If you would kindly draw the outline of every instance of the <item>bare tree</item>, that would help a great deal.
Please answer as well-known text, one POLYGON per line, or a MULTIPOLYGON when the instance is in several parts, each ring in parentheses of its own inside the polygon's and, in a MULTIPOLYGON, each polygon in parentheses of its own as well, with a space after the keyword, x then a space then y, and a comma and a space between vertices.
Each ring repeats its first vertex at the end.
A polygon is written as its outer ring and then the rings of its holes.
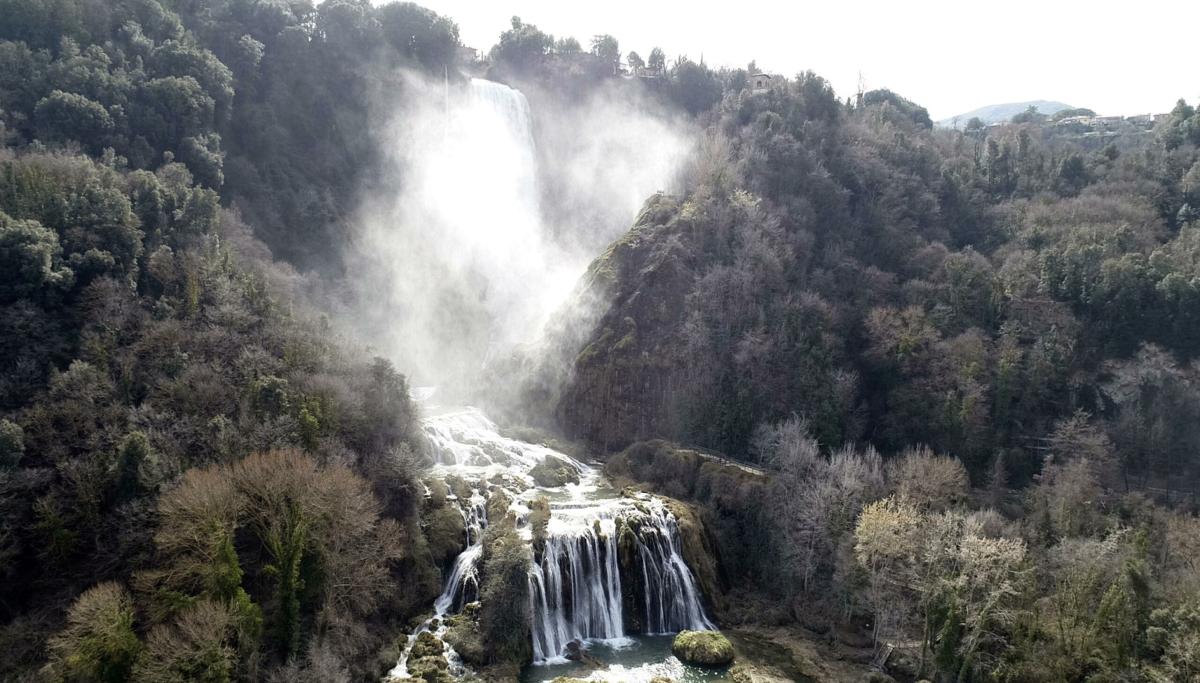
POLYGON ((860 452, 848 446, 827 457, 821 453, 818 444, 808 433, 806 424, 802 419, 794 417, 777 425, 760 429, 756 439, 756 446, 761 458, 776 472, 772 482, 773 520, 776 526, 782 573, 790 580, 798 580, 801 591, 809 593, 818 574, 832 575, 834 567, 835 553, 841 538, 850 532, 862 506, 881 492, 883 481, 881 458, 872 447, 860 452))
POLYGON ((227 680, 236 662, 236 650, 232 643, 233 617, 225 605, 209 600, 202 600, 180 615, 176 621, 157 625, 148 634, 146 647, 137 661, 132 680, 138 683, 185 683, 194 679, 197 672, 202 672, 207 680, 227 680))
POLYGON ((896 495, 920 509, 942 510, 962 503, 966 498, 969 482, 966 470, 961 461, 954 457, 934 454, 928 447, 907 448, 889 467, 891 485, 896 495))

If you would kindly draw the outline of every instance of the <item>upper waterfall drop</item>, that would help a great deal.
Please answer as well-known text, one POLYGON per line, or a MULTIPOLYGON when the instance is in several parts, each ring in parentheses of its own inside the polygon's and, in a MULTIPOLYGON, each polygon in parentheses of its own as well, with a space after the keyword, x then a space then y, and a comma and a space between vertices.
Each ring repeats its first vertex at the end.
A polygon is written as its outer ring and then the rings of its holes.
POLYGON ((553 313, 564 308, 592 259, 629 226, 644 198, 671 187, 690 147, 666 119, 657 118, 636 102, 567 102, 540 94, 531 102, 518 88, 480 78, 429 79, 406 71, 392 107, 396 113, 378 135, 386 165, 376 184, 382 189, 367 196, 361 205, 348 264, 356 304, 346 313, 354 329, 416 383, 436 383, 460 401, 475 400, 487 366, 519 349, 537 346, 553 313))
POLYGON ((539 170, 529 102, 519 90, 481 78, 442 85, 418 84, 426 96, 407 103, 409 110, 388 140, 388 154, 394 161, 397 193, 367 210, 358 242, 362 308, 355 320, 417 381, 439 382, 447 392, 461 392, 477 380, 484 362, 503 351, 537 336, 547 317, 566 297, 585 264, 565 257, 544 222, 539 189, 539 170))

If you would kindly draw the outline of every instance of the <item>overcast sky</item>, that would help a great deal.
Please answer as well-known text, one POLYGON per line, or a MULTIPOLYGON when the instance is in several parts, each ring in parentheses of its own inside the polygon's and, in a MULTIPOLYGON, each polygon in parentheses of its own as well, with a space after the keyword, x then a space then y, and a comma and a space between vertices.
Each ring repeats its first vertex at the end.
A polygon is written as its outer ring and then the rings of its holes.
POLYGON ((463 43, 487 51, 514 14, 557 37, 574 36, 587 48, 591 35, 608 32, 619 39, 623 54, 636 49, 644 58, 653 46, 662 46, 670 60, 681 53, 714 66, 745 66, 751 59, 768 71, 792 75, 808 68, 830 80, 841 97, 854 94, 860 71, 868 89, 888 87, 928 108, 935 121, 988 104, 1039 99, 1057 100, 1111 115, 1168 111, 1177 98, 1200 99, 1200 52, 1196 40, 1200 26, 1200 0, 1145 0, 1065 2, 1061 0, 1001 0, 984 3, 940 0, 848 2, 844 1, 800 2, 757 0, 688 3, 677 0, 612 0, 585 3, 563 0, 417 0, 458 22, 463 43))

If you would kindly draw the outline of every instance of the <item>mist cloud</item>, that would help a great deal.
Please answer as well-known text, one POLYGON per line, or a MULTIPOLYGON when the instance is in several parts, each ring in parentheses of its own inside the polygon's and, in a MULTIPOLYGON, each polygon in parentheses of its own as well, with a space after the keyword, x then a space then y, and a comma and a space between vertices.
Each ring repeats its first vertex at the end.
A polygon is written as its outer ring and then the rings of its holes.
POLYGON ((688 126, 670 118, 643 99, 608 86, 581 102, 564 102, 553 93, 526 87, 529 97, 500 84, 484 81, 444 83, 409 76, 389 119, 378 126, 396 191, 364 199, 349 261, 354 300, 350 322, 381 354, 391 358, 418 384, 438 384, 440 393, 469 397, 486 363, 507 353, 516 345, 536 340, 550 314, 563 305, 589 262, 611 241, 627 229, 644 199, 658 190, 671 191, 694 138, 688 126))

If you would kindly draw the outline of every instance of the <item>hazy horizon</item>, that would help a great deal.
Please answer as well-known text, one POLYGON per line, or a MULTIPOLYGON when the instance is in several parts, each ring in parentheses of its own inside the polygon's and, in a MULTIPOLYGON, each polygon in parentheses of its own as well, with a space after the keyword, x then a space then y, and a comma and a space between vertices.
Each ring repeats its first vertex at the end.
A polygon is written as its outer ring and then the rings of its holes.
POLYGON ((754 60, 761 69, 791 76, 808 69, 829 80, 842 98, 855 93, 861 75, 867 89, 888 88, 926 107, 935 121, 988 105, 1035 100, 1057 100, 1110 116, 1166 112, 1179 98, 1200 99, 1200 86, 1189 67, 1195 61, 1189 31, 1200 18, 1200 6, 1157 0, 1139 4, 1137 11, 1088 10, 1022 0, 999 5, 973 6, 941 0, 926 4, 919 15, 906 6, 877 2, 780 7, 775 3, 751 0, 732 13, 712 5, 690 6, 680 2, 640 3, 623 0, 595 5, 529 0, 481 4, 464 0, 427 0, 420 3, 458 22, 462 43, 486 52, 515 15, 557 37, 575 36, 586 49, 593 34, 610 33, 619 40, 623 56, 633 49, 645 57, 653 46, 662 47, 671 61, 680 54, 716 66, 743 67, 754 60))

